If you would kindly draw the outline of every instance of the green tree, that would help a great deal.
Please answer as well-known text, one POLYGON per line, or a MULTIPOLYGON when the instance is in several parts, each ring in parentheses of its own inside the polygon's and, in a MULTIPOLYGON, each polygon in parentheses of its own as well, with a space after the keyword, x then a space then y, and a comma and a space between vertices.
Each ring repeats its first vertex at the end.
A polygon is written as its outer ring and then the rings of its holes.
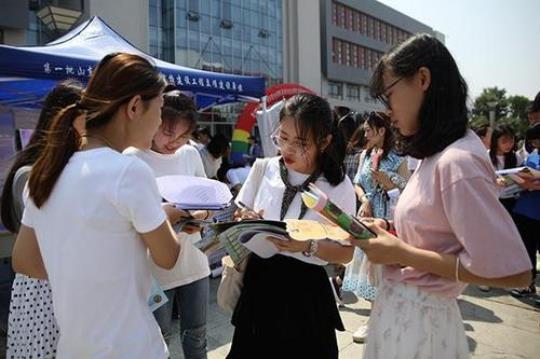
POLYGON ((509 114, 513 117, 518 118, 527 121, 527 108, 530 102, 530 101, 527 97, 519 95, 508 96, 509 114))
POLYGON ((500 89, 497 87, 492 87, 490 88, 484 88, 480 96, 478 96, 474 102, 473 114, 478 116, 482 115, 489 119, 489 114, 491 107, 489 106, 490 102, 496 103, 495 110, 495 119, 501 118, 506 116, 508 112, 508 100, 506 96, 506 89, 500 89))

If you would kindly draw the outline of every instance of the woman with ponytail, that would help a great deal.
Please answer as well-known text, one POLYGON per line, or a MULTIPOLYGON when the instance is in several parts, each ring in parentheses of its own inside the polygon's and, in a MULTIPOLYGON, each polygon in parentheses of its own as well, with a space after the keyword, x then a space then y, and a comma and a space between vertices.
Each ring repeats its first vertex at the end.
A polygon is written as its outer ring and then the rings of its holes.
MULTIPOLYGON (((230 352, 227 358, 301 358, 314 357, 323 359, 338 358, 338 350, 335 331, 344 329, 336 304, 329 279, 323 267, 281 254, 265 259, 251 254, 244 276, 244 286, 233 315, 232 321, 235 331, 230 352)), ((257 212, 244 209, 237 214, 242 220, 261 216, 269 220, 302 219, 323 221, 318 214, 303 205, 300 194, 310 183, 314 183, 347 213, 355 213, 354 189, 349 178, 345 176, 344 162, 345 144, 333 118, 329 104, 322 98, 309 94, 299 94, 287 100, 280 114, 280 124, 273 138, 281 153, 280 157, 257 160, 236 199, 257 212)), ((353 248, 331 241, 283 241, 270 239, 283 254, 295 253, 300 256, 317 257, 323 263, 347 263, 352 258, 353 248)))
MULTIPOLYGON (((49 358, 55 355, 58 333, 53 311, 51 290, 47 280, 31 278, 22 274, 17 274, 13 282, 10 305, 5 308, 9 313, 7 348, 6 358, 14 357, 19 358, 36 357, 49 358)), ((57 85, 49 94, 45 100, 35 129, 26 148, 18 153, 12 166, 7 174, 2 195, 2 222, 11 233, 15 234, 19 231, 22 214, 24 209, 23 198, 23 191, 32 166, 44 148, 46 135, 52 119, 61 109, 74 103, 79 100, 82 88, 78 82, 68 80, 57 85)), ((9 256, 11 256, 11 248, 9 248, 9 256)))
POLYGON ((15 271, 36 278, 48 279, 51 284, 55 316, 61 336, 58 341, 56 356, 74 358, 168 358, 168 352, 157 324, 147 304, 151 283, 151 273, 147 257, 148 251, 156 265, 170 269, 176 262, 180 248, 167 217, 172 223, 180 219, 177 211, 169 207, 163 208, 152 171, 138 158, 121 155, 128 146, 148 149, 159 125, 165 82, 157 69, 144 57, 123 53, 106 55, 97 67, 78 102, 65 108, 54 119, 47 134, 46 143, 31 171, 23 216, 13 252, 13 267, 15 271))

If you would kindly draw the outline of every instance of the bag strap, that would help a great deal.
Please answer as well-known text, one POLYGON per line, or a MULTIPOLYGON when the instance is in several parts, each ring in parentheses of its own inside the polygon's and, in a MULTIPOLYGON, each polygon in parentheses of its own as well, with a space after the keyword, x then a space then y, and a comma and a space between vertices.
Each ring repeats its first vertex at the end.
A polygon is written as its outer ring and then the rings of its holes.
MULTIPOLYGON (((262 182, 262 181, 266 172, 270 158, 264 158, 256 161, 256 164, 261 167, 256 169, 255 173, 257 176, 255 179, 256 188, 260 189, 262 182)), ((255 163, 254 166, 255 168, 255 163)))

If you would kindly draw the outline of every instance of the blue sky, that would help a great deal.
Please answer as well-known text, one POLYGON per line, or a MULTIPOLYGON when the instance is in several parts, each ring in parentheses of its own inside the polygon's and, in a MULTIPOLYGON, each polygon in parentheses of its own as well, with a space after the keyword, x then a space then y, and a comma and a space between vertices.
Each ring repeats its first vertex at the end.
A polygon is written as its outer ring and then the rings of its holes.
POLYGON ((472 100, 479 95, 483 88, 496 86, 506 88, 508 95, 522 95, 532 99, 540 89, 540 1, 535 0, 391 0, 378 0, 381 2, 445 34, 447 46, 456 60, 462 74, 468 83, 472 100))

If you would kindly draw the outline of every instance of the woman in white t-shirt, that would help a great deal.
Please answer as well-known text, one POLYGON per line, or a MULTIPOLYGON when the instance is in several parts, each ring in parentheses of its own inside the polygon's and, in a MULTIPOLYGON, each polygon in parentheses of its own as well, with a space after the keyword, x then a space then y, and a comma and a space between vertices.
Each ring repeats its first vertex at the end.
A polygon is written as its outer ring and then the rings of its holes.
MULTIPOLYGON (((494 128, 491 135, 490 148, 488 151, 489 157, 492 164, 496 171, 518 167, 522 164, 523 160, 515 151, 515 133, 508 125, 501 125, 494 128)), ((511 215, 516 201, 516 196, 510 195, 512 196, 505 196, 499 197, 502 203, 511 215)))
MULTIPOLYGON (((61 111, 52 123, 45 148, 33 166, 28 183, 29 191, 21 226, 13 252, 13 266, 16 271, 37 278, 48 278, 52 289, 54 311, 61 335, 58 342, 57 353, 58 358, 168 358, 167 347, 148 305, 152 276, 147 257, 149 252, 154 262, 164 268, 172 268, 176 263, 180 248, 164 210, 153 174, 146 164, 137 158, 121 155, 129 145, 144 149, 150 147, 153 135, 159 126, 163 91, 166 84, 159 72, 150 62, 141 56, 123 53, 114 53, 104 57, 95 70, 79 101, 61 111)), ((164 208, 170 212, 169 219, 174 223, 180 216, 169 208, 164 208)))
MULTIPOLYGON (((193 234, 178 233, 182 248, 176 264, 171 270, 164 270, 154 265, 153 272, 169 300, 166 304, 157 309, 154 313, 167 344, 174 333, 171 327, 172 321, 173 302, 177 303, 180 316, 180 337, 186 359, 207 358, 206 331, 207 310, 209 299, 209 278, 210 272, 207 256, 192 244, 201 240, 200 232, 196 230, 193 234)), ((187 144, 192 132, 196 126, 196 107, 191 99, 177 91, 164 94, 164 105, 162 109, 162 124, 154 137, 151 149, 143 150, 131 148, 123 153, 134 155, 146 162, 154 172, 155 177, 170 175, 179 175, 201 177, 206 178, 202 162, 197 149, 187 144)), ((184 214, 197 219, 207 219, 210 215, 209 211, 199 210, 184 214)))
MULTIPOLYGON (((338 358, 336 330, 344 330, 328 276, 323 266, 308 263, 289 256, 279 255, 266 259, 251 254, 244 276, 244 286, 233 315, 232 321, 235 331, 228 359, 245 358, 338 358)), ((345 174, 344 164, 345 145, 336 124, 333 120, 329 104, 317 95, 299 94, 288 100, 280 114, 280 125, 273 139, 283 156, 256 161, 249 176, 237 197, 237 204, 241 202, 269 220, 304 219, 323 221, 322 217, 302 203, 300 192, 313 182, 347 213, 354 214, 356 202, 354 189, 350 180, 345 174)), ((353 248, 331 241, 287 241, 271 240, 280 251, 296 253, 307 257, 316 256, 324 262, 345 263, 351 261, 353 248)), ((239 216, 244 219, 256 217, 256 213, 243 208, 239 216)))

